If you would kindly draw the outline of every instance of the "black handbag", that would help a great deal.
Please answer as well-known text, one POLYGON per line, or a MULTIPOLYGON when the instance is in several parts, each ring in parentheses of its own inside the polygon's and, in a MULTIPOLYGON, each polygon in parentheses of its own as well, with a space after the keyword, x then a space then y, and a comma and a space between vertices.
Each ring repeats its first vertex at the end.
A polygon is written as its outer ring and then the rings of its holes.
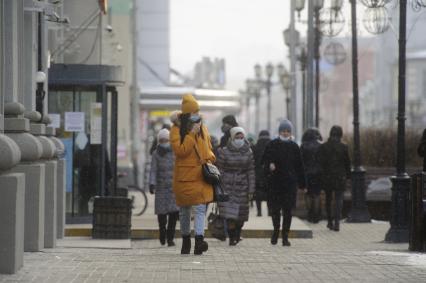
POLYGON ((224 218, 223 218, 219 215, 218 210, 216 205, 213 205, 212 212, 209 214, 208 219, 208 232, 209 230, 211 236, 222 241, 226 241, 225 227, 224 222, 224 218))
MULTIPOLYGON (((205 181, 213 186, 214 200, 214 201, 219 202, 225 202, 229 200, 229 195, 226 193, 221 185, 221 175, 219 170, 216 166, 211 163, 207 162, 207 163, 202 164, 202 173, 205 181)), ((200 156, 196 147, 194 147, 197 155, 201 163, 203 163, 203 162, 200 156)))

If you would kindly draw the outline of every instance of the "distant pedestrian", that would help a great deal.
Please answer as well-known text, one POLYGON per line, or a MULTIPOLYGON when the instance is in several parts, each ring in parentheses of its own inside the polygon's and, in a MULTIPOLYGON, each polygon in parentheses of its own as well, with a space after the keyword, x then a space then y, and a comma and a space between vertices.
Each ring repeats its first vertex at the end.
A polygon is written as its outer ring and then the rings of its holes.
POLYGON ((213 136, 210 136, 211 143, 213 151, 213 152, 216 156, 218 151, 219 145, 219 141, 217 137, 212 135, 213 136))
POLYGON ((321 218, 321 202, 320 198, 321 188, 320 184, 321 182, 320 167, 317 156, 320 145, 321 145, 320 140, 321 136, 317 128, 311 128, 306 130, 302 137, 302 143, 301 148, 302 156, 304 164, 307 181, 307 191, 305 199, 307 205, 308 211, 308 216, 307 221, 314 223, 318 223, 321 218))
POLYGON ((262 159, 267 145, 271 140, 269 131, 263 129, 259 134, 258 140, 253 150, 254 154, 255 164, 256 188, 254 198, 255 198, 257 210, 257 216, 262 216, 262 210, 261 206, 262 202, 267 200, 267 188, 266 179, 262 162, 262 159))
POLYGON ((169 140, 169 130, 165 129, 161 129, 158 134, 157 139, 159 143, 152 155, 151 169, 150 174, 150 184, 149 189, 151 194, 155 194, 155 214, 157 215, 159 227, 159 238, 161 245, 165 245, 167 237, 167 246, 175 246, 174 240, 176 223, 179 215, 179 208, 177 207, 175 197, 172 189, 172 185, 174 161, 174 157, 169 140))
POLYGON ((221 148, 226 147, 230 138, 230 129, 238 126, 235 116, 231 115, 226 115, 222 120, 222 125, 221 129, 223 133, 223 135, 221 138, 219 146, 221 148))
POLYGON ((424 129, 423 133, 418 149, 418 153, 420 157, 423 157, 423 172, 426 172, 426 129, 424 129))
POLYGON ((209 162, 215 162, 215 156, 212 151, 209 133, 206 126, 202 123, 202 119, 199 113, 200 109, 198 103, 191 94, 185 94, 182 100, 182 112, 179 116, 179 123, 175 123, 171 129, 170 135, 170 139, 173 151, 175 155, 175 162, 173 178, 173 188, 175 195, 177 204, 180 208, 180 219, 182 242, 181 254, 189 254, 191 249, 191 211, 194 207, 195 214, 194 219, 195 241, 194 254, 199 255, 208 250, 208 245, 204 238, 204 228, 206 212, 206 204, 213 201, 213 187, 205 181, 202 174, 202 164, 209 162))
POLYGON ((227 146, 218 150, 217 165, 221 171, 223 188, 230 196, 229 201, 219 203, 219 211, 221 216, 226 219, 229 239, 229 245, 233 246, 240 242, 241 232, 244 222, 248 221, 249 211, 249 201, 252 197, 255 189, 255 178, 253 154, 251 150, 248 142, 245 138, 245 132, 243 128, 239 127, 233 127, 230 131, 230 139, 227 146))
POLYGON ((327 226, 330 230, 339 231, 340 227, 340 220, 343 201, 343 196, 346 186, 346 179, 349 179, 351 174, 351 166, 348 148, 347 145, 341 142, 343 134, 342 128, 339 126, 333 126, 330 131, 330 136, 327 142, 326 142, 320 146, 318 154, 318 160, 321 168, 322 186, 326 194, 326 209, 328 222, 327 226), (333 215, 331 207, 333 196, 335 204, 334 211, 333 215), (333 216, 334 214, 334 224, 333 221, 333 216))
POLYGON ((300 148, 295 142, 291 140, 292 124, 289 120, 282 120, 278 129, 279 137, 271 141, 266 147, 263 159, 264 168, 268 181, 268 200, 271 211, 272 219, 274 230, 271 239, 271 244, 276 245, 278 240, 281 223, 281 213, 283 217, 282 230, 282 246, 291 246, 288 239, 292 217, 292 209, 295 205, 296 201, 297 187, 304 190, 306 185, 305 174, 300 148))

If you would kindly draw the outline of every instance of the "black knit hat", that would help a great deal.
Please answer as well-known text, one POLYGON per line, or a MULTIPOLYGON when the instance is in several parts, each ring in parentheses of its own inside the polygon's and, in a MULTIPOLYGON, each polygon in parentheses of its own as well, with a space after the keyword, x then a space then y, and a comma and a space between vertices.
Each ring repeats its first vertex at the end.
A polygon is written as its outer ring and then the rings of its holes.
POLYGON ((262 130, 261 132, 260 130, 259 137, 259 138, 264 137, 270 137, 270 134, 268 130, 262 130))
POLYGON ((225 116, 222 120, 222 122, 230 125, 233 127, 239 126, 238 125, 238 124, 236 120, 235 116, 231 115, 229 115, 225 116))

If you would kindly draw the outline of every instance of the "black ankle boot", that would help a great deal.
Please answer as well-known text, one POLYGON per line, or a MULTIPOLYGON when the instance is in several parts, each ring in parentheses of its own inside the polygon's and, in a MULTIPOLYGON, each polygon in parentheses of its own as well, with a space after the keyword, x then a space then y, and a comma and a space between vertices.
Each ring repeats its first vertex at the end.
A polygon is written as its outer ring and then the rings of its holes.
POLYGON ((333 230, 334 226, 333 225, 332 220, 328 220, 327 228, 331 230, 333 230))
POLYGON ((202 255, 202 253, 207 251, 208 249, 208 243, 204 241, 204 236, 202 235, 196 235, 195 237, 195 241, 194 254, 197 255, 202 255))
POLYGON ((167 232, 167 243, 169 247, 171 246, 175 246, 174 239, 175 234, 175 230, 173 229, 168 229, 167 232))
POLYGON ((189 254, 191 249, 191 236, 189 235, 183 235, 182 238, 182 243, 181 254, 189 254))
POLYGON ((271 244, 274 245, 276 245, 278 241, 279 233, 279 229, 275 229, 274 227, 274 230, 272 234, 271 240, 271 244))
POLYGON ((161 245, 165 245, 166 241, 166 229, 164 228, 160 228, 159 233, 159 238, 161 245))
POLYGON ((236 235, 236 231, 233 229, 228 229, 229 243, 230 246, 235 246, 237 243, 236 235))
POLYGON ((285 246, 291 246, 290 242, 288 240, 288 235, 287 233, 283 233, 282 245, 285 246))

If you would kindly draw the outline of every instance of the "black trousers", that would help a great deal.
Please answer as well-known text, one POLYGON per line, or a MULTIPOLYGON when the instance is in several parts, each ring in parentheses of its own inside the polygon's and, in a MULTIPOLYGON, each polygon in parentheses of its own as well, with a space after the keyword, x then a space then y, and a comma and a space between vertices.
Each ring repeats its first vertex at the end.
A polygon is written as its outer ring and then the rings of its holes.
POLYGON ((272 220, 274 229, 275 230, 279 230, 281 225, 281 214, 282 216, 282 233, 283 237, 287 237, 290 230, 292 218, 292 207, 286 204, 282 205, 278 204, 270 204, 272 220))
POLYGON ((160 233, 167 233, 167 240, 172 240, 174 239, 176 223, 178 219, 179 215, 179 212, 172 212, 174 213, 162 214, 157 215, 159 225, 160 233))
POLYGON ((336 225, 338 225, 341 217, 341 213, 343 204, 343 190, 326 190, 326 210, 328 222, 333 222, 333 219, 336 225), (334 197, 334 206, 332 209, 332 203, 334 197))

